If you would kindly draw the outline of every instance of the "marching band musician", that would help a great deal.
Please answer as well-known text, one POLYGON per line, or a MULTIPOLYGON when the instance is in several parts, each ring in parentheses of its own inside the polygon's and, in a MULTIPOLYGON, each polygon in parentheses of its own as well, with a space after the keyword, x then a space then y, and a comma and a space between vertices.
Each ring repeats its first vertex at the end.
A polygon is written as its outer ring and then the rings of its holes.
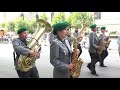
POLYGON ((95 65, 99 60, 99 56, 97 52, 97 49, 99 49, 98 42, 99 44, 99 39, 97 35, 96 34, 96 24, 92 24, 90 27, 92 31, 89 35, 89 50, 88 50, 91 58, 91 62, 90 63, 89 62, 87 66, 91 72, 92 75, 98 76, 98 74, 97 74, 95 69, 95 65))
POLYGON ((102 37, 103 35, 103 41, 104 45, 102 53, 100 55, 100 66, 103 67, 108 67, 104 65, 104 60, 108 55, 108 51, 107 50, 108 46, 107 48, 106 45, 107 41, 106 43, 107 38, 108 38, 110 37, 105 35, 106 29, 106 27, 101 27, 101 34, 99 36, 99 41, 102 37))
MULTIPOLYGON (((74 64, 71 63, 72 49, 70 46, 70 43, 68 41, 66 37, 67 35, 67 27, 70 25, 66 22, 60 22, 53 25, 53 34, 58 36, 56 37, 55 41, 54 39, 50 46, 50 62, 54 67, 53 74, 53 78, 72 78, 70 72, 72 69, 74 72, 75 68, 74 64)), ((77 49, 77 56, 80 52, 79 49, 77 49)))
POLYGON ((39 74, 35 64, 33 64, 31 69, 29 71, 25 72, 20 71, 20 69, 18 67, 18 60, 20 55, 28 56, 33 57, 38 57, 39 58, 40 57, 40 53, 37 52, 29 49, 28 47, 27 49, 27 41, 26 40, 28 35, 26 31, 27 31, 26 28, 23 27, 21 28, 17 31, 17 33, 19 36, 19 38, 15 38, 12 42, 14 50, 13 54, 14 56, 14 62, 15 68, 20 79, 21 78, 39 78, 39 74))

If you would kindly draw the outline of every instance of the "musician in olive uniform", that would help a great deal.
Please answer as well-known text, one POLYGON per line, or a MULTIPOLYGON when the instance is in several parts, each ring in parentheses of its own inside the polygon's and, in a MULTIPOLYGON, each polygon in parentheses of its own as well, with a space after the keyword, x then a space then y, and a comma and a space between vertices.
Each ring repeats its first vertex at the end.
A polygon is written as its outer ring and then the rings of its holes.
POLYGON ((15 68, 20 79, 21 78, 39 78, 38 70, 37 69, 34 63, 32 67, 29 71, 25 72, 20 71, 19 67, 18 69, 18 59, 20 55, 28 56, 33 57, 39 57, 40 55, 40 53, 34 51, 29 49, 27 46, 27 40, 26 42, 27 36, 26 28, 20 28, 17 32, 17 33, 19 37, 20 38, 15 38, 12 43, 13 45, 14 51, 13 55, 14 53, 14 62, 15 68))
MULTIPOLYGON (((75 69, 74 63, 73 65, 71 62, 71 60, 72 50, 68 41, 66 37, 67 33, 67 27, 70 25, 66 22, 60 22, 58 23, 53 25, 53 34, 58 36, 56 38, 56 39, 52 41, 51 45, 50 46, 50 62, 54 67, 53 74, 53 78, 70 78, 71 76, 70 71, 75 69)), ((77 49, 77 53, 79 54, 79 49, 77 49)))
POLYGON ((100 55, 100 66, 103 67, 108 67, 104 65, 104 61, 107 56, 108 56, 108 52, 107 49, 109 47, 106 47, 107 40, 106 42, 107 38, 109 38, 109 36, 105 36, 106 28, 107 27, 101 27, 101 34, 99 36, 99 41, 102 37, 103 39, 103 41, 104 45, 102 53, 100 55))
POLYGON ((98 76, 98 74, 97 74, 95 69, 95 65, 99 60, 99 56, 97 52, 97 49, 99 49, 98 42, 99 44, 99 39, 97 35, 96 34, 96 24, 94 24, 90 26, 91 30, 92 30, 90 34, 89 35, 89 53, 91 58, 91 62, 89 63, 87 67, 88 67, 91 72, 91 74, 96 75, 94 76, 98 76))

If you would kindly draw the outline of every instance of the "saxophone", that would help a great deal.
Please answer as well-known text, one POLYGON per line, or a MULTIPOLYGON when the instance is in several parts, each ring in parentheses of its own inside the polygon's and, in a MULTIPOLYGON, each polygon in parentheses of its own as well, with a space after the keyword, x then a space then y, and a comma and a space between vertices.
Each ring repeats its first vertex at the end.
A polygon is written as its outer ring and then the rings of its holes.
POLYGON ((73 51, 72 64, 76 65, 75 66, 75 71, 71 71, 71 74, 73 78, 78 78, 80 75, 81 67, 83 63, 83 60, 80 58, 78 58, 77 51, 76 53, 78 45, 77 38, 74 38, 73 43, 74 48, 73 51))
POLYGON ((108 48, 110 44, 111 41, 109 35, 108 38, 106 40, 107 44, 106 42, 106 47, 108 48))
POLYGON ((105 46, 103 40, 104 42, 103 35, 102 33, 102 38, 99 40, 99 44, 97 44, 101 47, 98 49, 97 50, 98 54, 100 55, 104 49, 105 46))
MULTIPOLYGON (((51 25, 47 22, 41 19, 40 19, 36 21, 37 29, 35 32, 35 34, 34 32, 32 36, 34 36, 32 38, 28 43, 27 47, 31 49, 32 50, 39 52, 41 50, 41 46, 42 45, 38 44, 39 39, 41 38, 44 33, 48 33, 48 32, 52 31, 52 29, 51 25)), ((22 55, 21 54, 18 60, 18 69, 19 67, 20 71, 25 72, 29 71, 32 67, 33 64, 35 63, 36 59, 37 58, 22 55)))

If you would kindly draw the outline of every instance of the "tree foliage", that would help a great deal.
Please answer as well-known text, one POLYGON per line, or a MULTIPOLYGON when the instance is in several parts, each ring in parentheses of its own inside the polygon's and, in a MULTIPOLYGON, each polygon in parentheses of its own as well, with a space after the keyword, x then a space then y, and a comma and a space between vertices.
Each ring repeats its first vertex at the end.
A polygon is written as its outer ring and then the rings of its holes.
POLYGON ((48 20, 48 18, 45 12, 44 11, 40 17, 42 19, 46 21, 48 20))
POLYGON ((28 27, 29 33, 32 33, 30 34, 34 33, 37 27, 36 26, 36 21, 37 20, 33 19, 29 22, 28 27))
POLYGON ((26 19, 23 20, 20 16, 19 18, 17 18, 15 22, 16 22, 15 29, 16 32, 19 28, 24 27, 31 33, 33 33, 36 29, 36 22, 35 24, 36 21, 34 17, 34 19, 30 21, 26 19))
POLYGON ((9 21, 7 25, 8 30, 13 31, 15 31, 15 22, 13 21, 9 21))
POLYGON ((9 23, 2 23, 0 24, 0 28, 8 28, 8 31, 13 31, 18 32, 16 31, 22 27, 25 27, 28 31, 30 33, 34 33, 34 31, 35 31, 37 27, 36 26, 36 18, 35 17, 31 20, 29 20, 25 18, 23 20, 23 16, 22 18, 21 16, 13 20, 8 22, 9 23))
POLYGON ((85 28, 87 28, 93 23, 93 19, 92 14, 91 14, 87 12, 72 12, 71 14, 67 19, 67 21, 72 25, 70 26, 76 29, 80 29, 81 30, 80 33, 81 33, 87 29, 85 28))
POLYGON ((67 20, 65 19, 65 15, 64 12, 60 12, 58 13, 57 13, 53 16, 52 21, 52 25, 57 23, 60 22, 67 20))
MULTIPOLYGON (((72 12, 68 18, 66 20, 65 15, 65 13, 63 12, 58 12, 53 16, 51 25, 52 25, 59 22, 64 21, 68 20, 67 21, 71 24, 71 27, 76 29, 77 27, 80 31, 81 29, 81 32, 86 30, 86 27, 87 29, 90 25, 91 24, 93 23, 93 18, 91 14, 87 12, 72 12)), ((36 26, 35 21, 36 23, 36 19, 35 17, 32 21, 31 19, 30 21, 25 18, 24 19, 21 17, 18 18, 13 21, 7 22, 9 23, 4 23, 0 24, 0 28, 6 28, 7 26, 8 30, 14 31, 18 31, 17 30, 22 27, 26 27, 29 31, 31 33, 32 33, 36 30, 36 26)), ((45 12, 44 11, 40 17, 42 19, 47 21, 48 19, 48 18, 45 12)))
POLYGON ((26 19, 22 20, 24 19, 20 17, 16 19, 15 22, 16 22, 15 31, 16 31, 22 27, 28 28, 28 21, 26 19))
POLYGON ((0 24, 0 28, 7 28, 7 23, 4 23, 4 22, 0 24))
POLYGON ((89 25, 93 23, 93 19, 92 15, 87 12, 75 12, 71 13, 71 14, 68 18, 67 20, 70 24, 71 22, 71 25, 72 27, 80 29, 84 27, 89 27, 89 25))

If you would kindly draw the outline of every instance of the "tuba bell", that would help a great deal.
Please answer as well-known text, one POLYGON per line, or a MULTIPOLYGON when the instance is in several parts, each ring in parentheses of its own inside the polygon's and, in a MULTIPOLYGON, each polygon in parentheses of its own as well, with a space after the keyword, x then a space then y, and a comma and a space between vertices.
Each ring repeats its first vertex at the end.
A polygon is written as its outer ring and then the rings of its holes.
MULTIPOLYGON (((34 32, 32 36, 34 36, 32 38, 28 43, 27 47, 31 49, 32 50, 39 52, 41 50, 41 46, 42 45, 38 44, 38 42, 44 33, 48 33, 48 32, 52 31, 52 29, 51 25, 47 22, 41 19, 40 19, 36 21, 37 28, 35 32, 34 32)), ((37 58, 22 55, 21 54, 18 60, 18 69, 19 67, 20 71, 25 72, 29 71, 32 67, 33 64, 35 63, 36 59, 37 58)))

